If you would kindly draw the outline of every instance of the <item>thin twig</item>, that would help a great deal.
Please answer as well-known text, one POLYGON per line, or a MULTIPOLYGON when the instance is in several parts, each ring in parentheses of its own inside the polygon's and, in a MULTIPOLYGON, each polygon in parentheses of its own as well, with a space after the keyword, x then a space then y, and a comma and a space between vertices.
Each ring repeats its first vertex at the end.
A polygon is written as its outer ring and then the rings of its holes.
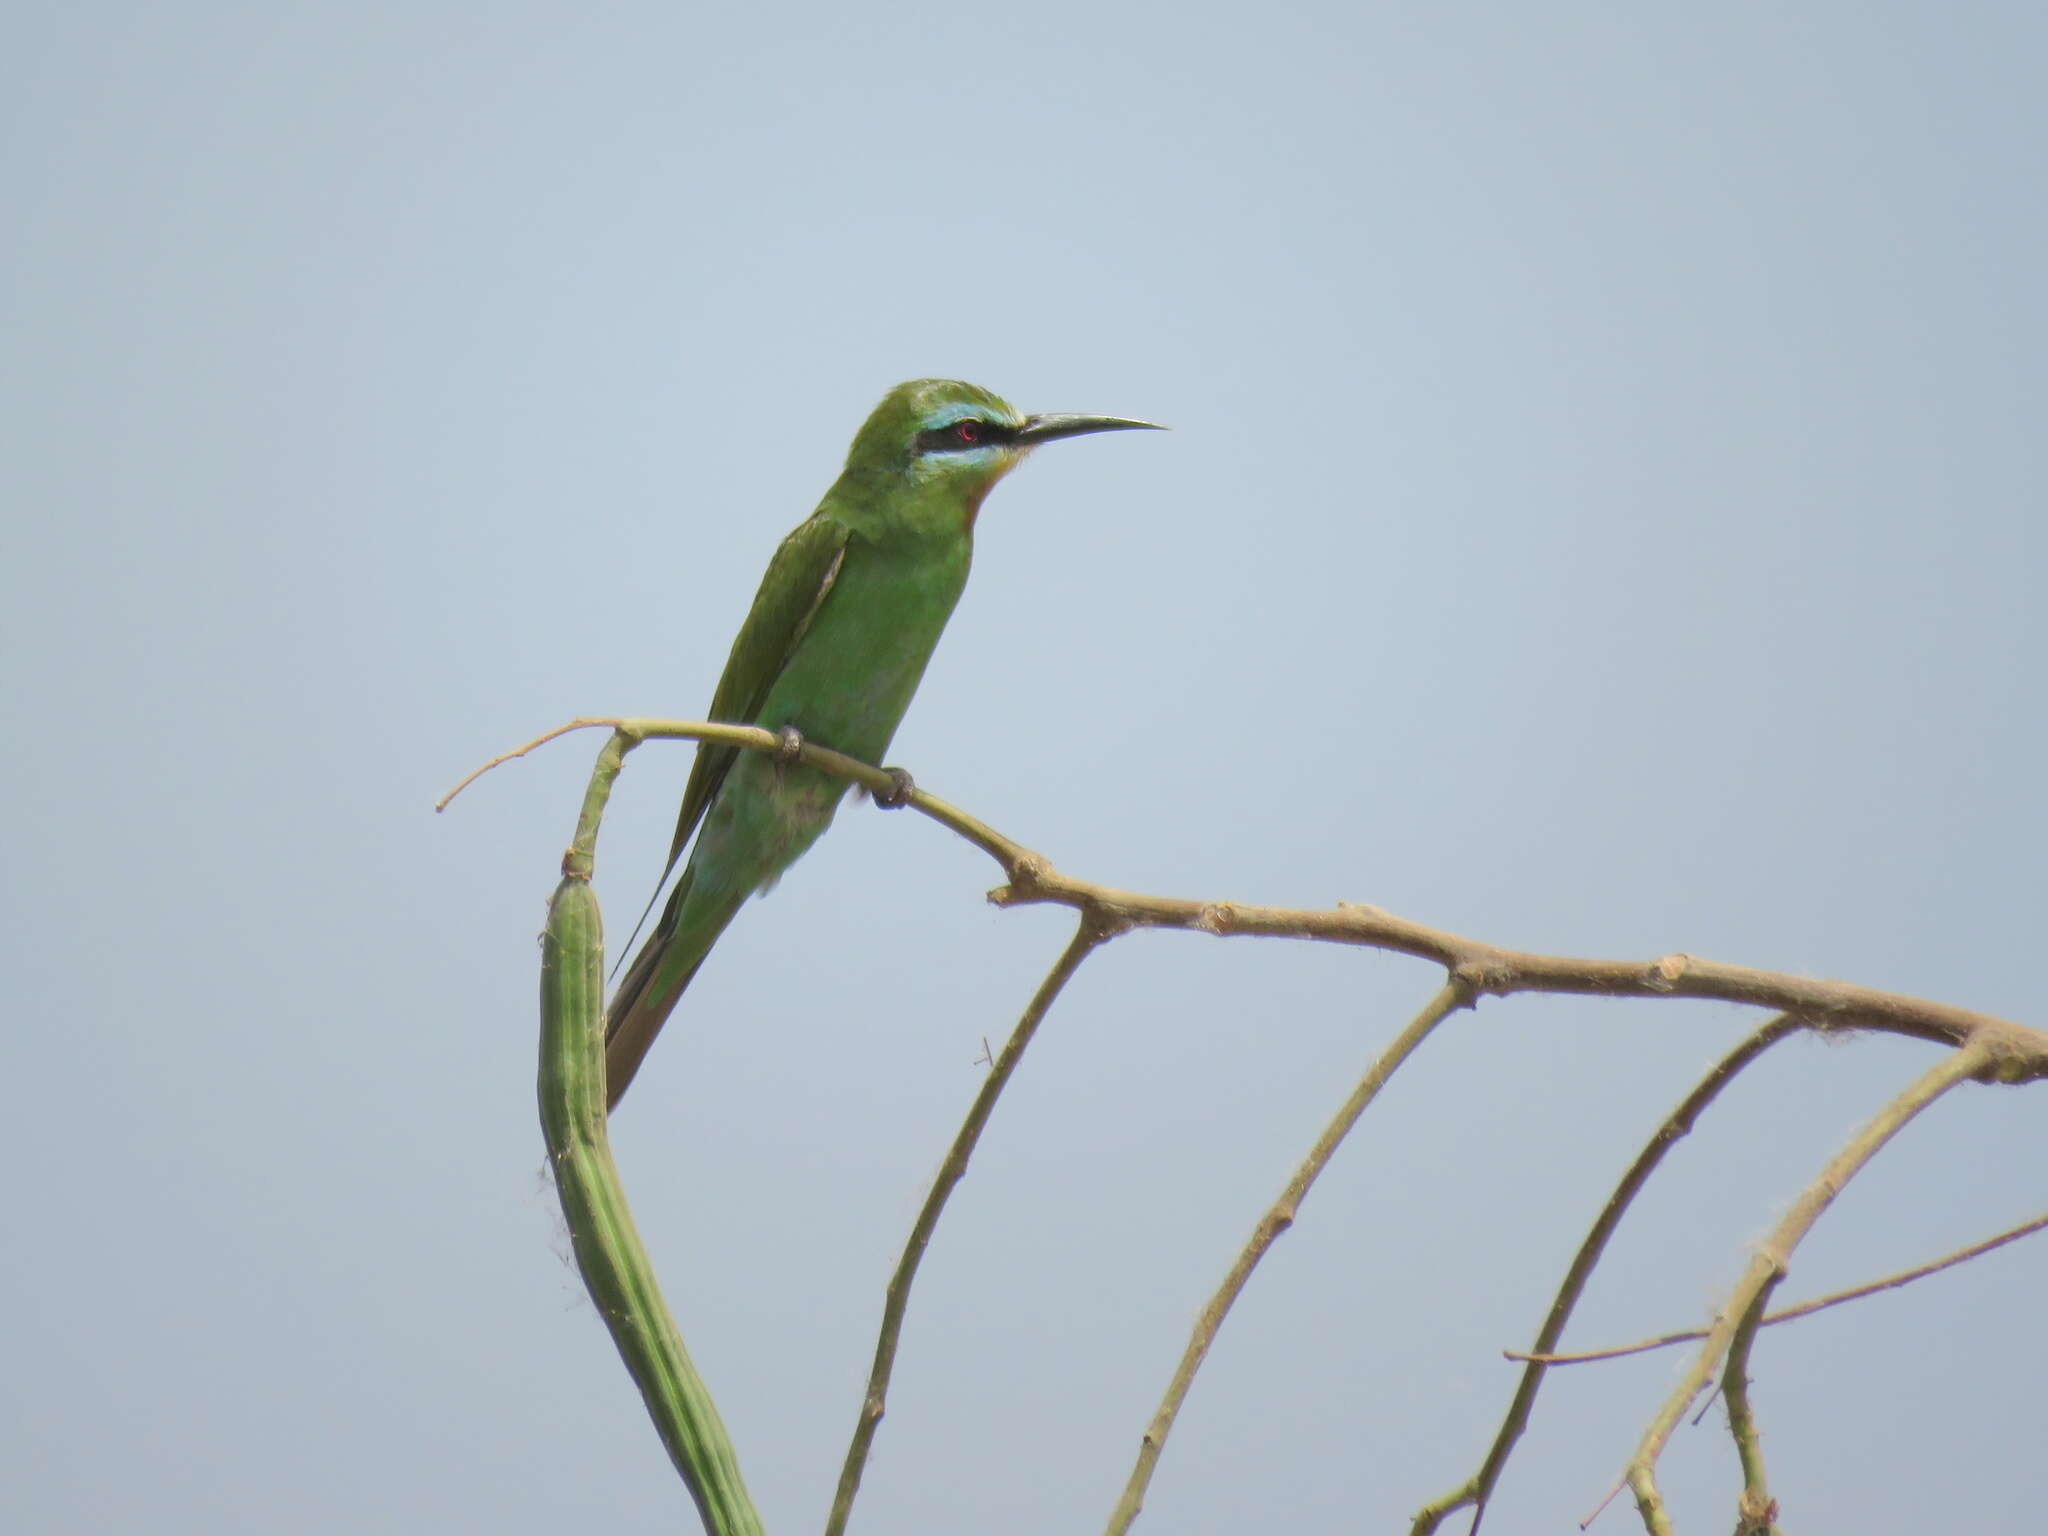
POLYGON ((1758 1296, 1785 1274, 1793 1250, 1852 1177, 1904 1126, 1936 1099, 1961 1082, 1984 1071, 1998 1048, 1991 1041, 1978 1039, 1943 1057, 1882 1109, 1800 1194, 1752 1259, 1693 1362, 1651 1422, 1629 1464, 1626 1477, 1651 1536, 1667 1536, 1672 1529, 1655 1480, 1655 1465, 1679 1420, 1725 1356, 1737 1325, 1758 1296))
POLYGON ((886 1408, 886 1400, 904 1317, 915 1275, 949 1195, 967 1169, 968 1162, 998 1099, 1045 1014, 1090 952, 1117 932, 1084 914, 1075 934, 1040 985, 983 1082, 929 1192, 887 1288, 884 1312, 870 1376, 855 1431, 842 1470, 826 1530, 827 1536, 840 1536, 847 1523, 873 1439, 886 1408))
POLYGON ((440 813, 473 782, 502 764, 528 754, 540 746, 576 730, 603 726, 619 729, 620 721, 608 718, 580 717, 549 731, 516 748, 492 758, 468 774, 434 805, 435 812, 440 813))
MULTIPOLYGON (((2048 1228, 2048 1212, 1994 1236, 1925 1264, 1803 1302, 1764 1317, 1759 1326, 1766 1327, 1798 1319, 1826 1309, 1905 1285, 1966 1262, 2032 1233, 2048 1228)), ((1506 1359, 1556 1366, 1610 1360, 1704 1338, 1706 1329, 1691 1329, 1619 1346, 1585 1352, 1555 1353, 1502 1351, 1506 1359)))
POLYGON ((1221 1285, 1200 1314, 1162 1401, 1143 1435, 1136 1464, 1107 1527, 1110 1536, 1121 1536, 1135 1521, 1161 1451, 1194 1378, 1226 1316, 1268 1248, 1292 1224, 1301 1203, 1350 1130, 1387 1081, 1446 1015, 1472 1002, 1470 986, 1455 978, 1447 981, 1393 1042, 1378 1055, 1344 1104, 1332 1118, 1279 1197, 1262 1217, 1221 1285))

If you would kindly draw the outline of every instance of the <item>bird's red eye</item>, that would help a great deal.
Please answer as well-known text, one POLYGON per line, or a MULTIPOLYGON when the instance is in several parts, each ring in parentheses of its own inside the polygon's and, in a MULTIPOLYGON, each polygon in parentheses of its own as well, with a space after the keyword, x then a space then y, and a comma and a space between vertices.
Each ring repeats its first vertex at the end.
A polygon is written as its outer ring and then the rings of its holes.
POLYGON ((978 421, 970 418, 959 421, 953 428, 955 437, 963 444, 974 444, 981 440, 982 424, 978 421))

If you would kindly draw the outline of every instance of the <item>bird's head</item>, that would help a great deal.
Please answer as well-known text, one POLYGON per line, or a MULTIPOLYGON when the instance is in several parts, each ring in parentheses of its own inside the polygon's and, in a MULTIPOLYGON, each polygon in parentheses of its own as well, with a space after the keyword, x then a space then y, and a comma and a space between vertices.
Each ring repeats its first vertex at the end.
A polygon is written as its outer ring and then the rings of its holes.
POLYGON ((1059 438, 1112 430, 1157 429, 1154 423, 1111 417, 1059 414, 1023 415, 995 394, 960 380, 924 379, 902 383, 887 393, 855 437, 847 461, 848 472, 857 476, 892 476, 933 488, 944 487, 961 500, 971 517, 990 488, 1035 446, 1059 438))

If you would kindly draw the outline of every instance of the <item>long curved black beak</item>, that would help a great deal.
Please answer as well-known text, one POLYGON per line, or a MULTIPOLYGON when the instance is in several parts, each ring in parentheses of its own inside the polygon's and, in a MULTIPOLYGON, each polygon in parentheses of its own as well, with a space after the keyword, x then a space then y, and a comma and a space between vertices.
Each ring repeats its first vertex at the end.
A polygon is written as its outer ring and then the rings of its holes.
POLYGON ((1061 413, 1045 413, 1029 416, 1013 440, 1018 445, 1028 447, 1059 438, 1100 432, 1138 429, 1167 430, 1158 424, 1132 419, 1061 413))

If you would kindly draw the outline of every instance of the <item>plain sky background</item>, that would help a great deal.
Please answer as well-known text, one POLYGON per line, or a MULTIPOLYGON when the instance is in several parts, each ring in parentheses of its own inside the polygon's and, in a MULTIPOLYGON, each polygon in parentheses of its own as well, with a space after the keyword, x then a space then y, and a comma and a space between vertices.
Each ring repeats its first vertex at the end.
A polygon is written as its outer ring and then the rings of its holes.
MULTIPOLYGON (((1148 891, 1307 905, 1360 900, 1508 945, 1645 960, 1668 950, 1861 981, 2043 1023, 2041 755, 2048 23, 2036 5, 467 6, 360 3, 20 6, 0 50, 0 584, 4 584, 11 1196, 0 1260, 0 1524, 14 1532, 675 1531, 693 1515, 570 1267, 531 1107, 536 935, 596 736, 500 769, 438 819, 432 801, 481 759, 578 713, 699 714, 774 542, 816 502, 872 400, 902 377, 957 374, 1033 409, 1138 414, 1177 429, 1051 446, 990 498, 974 578, 891 755, 931 788, 1083 875, 1148 891)), ((1099 1527, 1201 1300, 1356 1074, 1439 980, 1425 965, 1361 950, 1139 934, 1089 964, 1028 1058, 930 1251, 855 1530, 955 1536, 1099 1527)), ((1065 938, 1065 914, 987 908, 994 867, 927 821, 849 804, 831 835, 717 949, 622 1110, 615 1136, 637 1212, 773 1531, 817 1528, 853 1421, 889 1265, 996 1042, 1065 938)), ((1241 1303, 1165 1452, 1142 1531, 1387 1531, 1477 1466, 1563 1264, 1641 1138, 1756 1016, 1725 1005, 1493 1000, 1441 1030, 1368 1117, 1241 1303)), ((1756 1396, 1787 1525, 1801 1532, 2037 1529, 2048 1244, 2041 1241, 1764 1338, 1756 1396)), ((1934 1058, 1925 1045, 1860 1039, 1784 1046, 1745 1078, 1670 1161, 1617 1241, 1567 1340, 1587 1348, 1703 1321, 1783 1205, 1851 1130, 1934 1058)), ((1788 1301, 1937 1256, 2042 1208, 2048 1125, 2043 1092, 1966 1087, 1943 1102, 1850 1188, 1797 1259, 1788 1301)), ((1668 1354, 1553 1375, 1486 1529, 1568 1531, 1605 1491, 1680 1364, 1668 1354)), ((601 845, 599 891, 622 936, 665 851, 688 749, 650 744, 631 760, 601 845)), ((1727 1530, 1736 1475, 1718 1409, 1665 1459, 1681 1529, 1727 1530)))

